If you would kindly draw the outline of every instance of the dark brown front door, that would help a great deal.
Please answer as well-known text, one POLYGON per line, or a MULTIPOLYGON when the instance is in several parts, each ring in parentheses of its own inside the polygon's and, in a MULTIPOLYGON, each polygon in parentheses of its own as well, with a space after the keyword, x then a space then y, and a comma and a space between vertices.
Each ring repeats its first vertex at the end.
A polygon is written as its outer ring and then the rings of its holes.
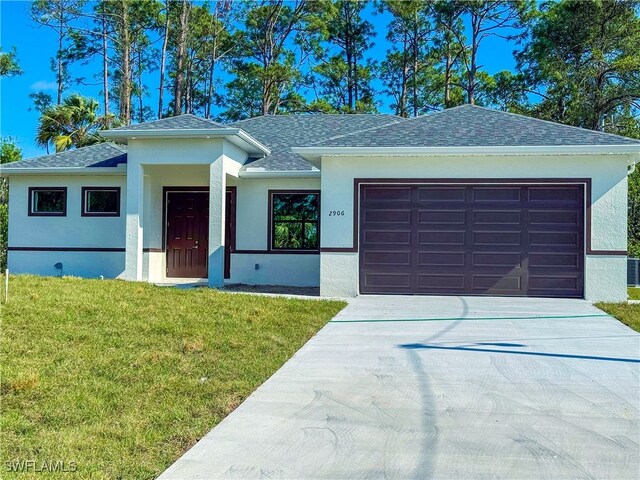
POLYGON ((209 193, 205 191, 168 191, 166 199, 167 263, 166 277, 203 278, 208 277, 208 235, 209 213, 209 193))
POLYGON ((230 278, 231 274, 231 253, 235 250, 236 236, 236 187, 229 187, 226 191, 225 220, 225 254, 224 277, 226 279, 230 278))
POLYGON ((582 297, 584 280, 584 187, 580 185, 448 185, 444 184, 406 185, 362 185, 360 200, 360 289, 362 293, 487 295, 569 297, 582 297))

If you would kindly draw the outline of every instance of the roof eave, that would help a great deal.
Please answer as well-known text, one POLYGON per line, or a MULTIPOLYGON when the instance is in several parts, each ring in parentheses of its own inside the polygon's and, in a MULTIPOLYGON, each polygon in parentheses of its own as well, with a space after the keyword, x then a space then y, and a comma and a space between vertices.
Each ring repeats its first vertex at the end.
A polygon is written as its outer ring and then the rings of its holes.
POLYGON ((317 178, 321 176, 321 172, 317 169, 309 170, 301 170, 297 171, 291 170, 261 170, 256 169, 254 170, 241 170, 239 173, 240 178, 317 178))
POLYGON ((0 177, 8 177, 14 175, 126 175, 126 163, 115 167, 40 167, 6 168, 0 169, 0 177))
POLYGON ((118 141, 125 141, 145 138, 152 139, 196 138, 205 139, 221 138, 229 140, 251 153, 262 153, 267 155, 271 152, 268 148, 239 128, 227 127, 220 128, 200 129, 163 129, 141 130, 130 129, 128 130, 105 130, 100 132, 100 135, 106 138, 118 141))
MULTIPOLYGON (((532 155, 602 155, 606 154, 625 155, 636 154, 636 157, 640 156, 640 143, 636 145, 631 144, 611 145, 573 145, 551 146, 486 146, 428 147, 293 147, 292 151, 319 168, 322 157, 337 156, 354 156, 367 157, 384 155, 393 156, 471 156, 532 155)), ((634 161, 640 161, 640 157, 634 161)))

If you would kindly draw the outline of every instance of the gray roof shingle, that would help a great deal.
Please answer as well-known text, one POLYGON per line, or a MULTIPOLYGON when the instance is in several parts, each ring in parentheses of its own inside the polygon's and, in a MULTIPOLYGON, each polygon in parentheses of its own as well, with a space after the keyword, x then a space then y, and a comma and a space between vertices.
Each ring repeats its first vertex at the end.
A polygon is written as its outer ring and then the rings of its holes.
POLYGON ((242 120, 229 125, 240 128, 270 149, 271 154, 266 157, 247 162, 243 169, 263 168, 268 171, 307 171, 313 168, 308 162, 298 155, 292 152, 291 148, 308 146, 325 139, 347 132, 351 133, 405 121, 405 119, 393 115, 375 114, 307 114, 303 115, 273 115, 256 117, 242 120))
POLYGON ((153 121, 136 124, 133 124, 112 129, 114 131, 122 131, 120 130, 133 131, 164 130, 181 130, 200 129, 221 128, 225 127, 222 124, 190 114, 184 114, 178 116, 168 117, 153 121))
POLYGON ((80 168, 87 167, 91 168, 100 167, 115 167, 120 164, 126 163, 127 157, 127 150, 125 146, 106 142, 53 154, 41 156, 1 165, 2 170, 6 169, 9 170, 19 168, 71 168, 75 167, 80 168))
POLYGON ((469 105, 463 105, 425 116, 408 119, 407 121, 371 129, 365 132, 348 133, 317 142, 312 146, 317 147, 442 147, 521 146, 567 146, 590 145, 640 145, 640 141, 629 138, 561 124, 520 115, 469 105))
MULTIPOLYGON (((464 105, 426 116, 407 119, 391 115, 368 114, 356 115, 311 114, 301 115, 262 116, 239 121, 229 125, 243 130, 270 149, 272 154, 258 159, 249 159, 243 169, 263 169, 267 171, 311 171, 312 165, 292 151, 292 147, 415 147, 520 146, 639 145, 639 140, 598 132, 470 105, 464 105)), ((114 167, 127 161, 126 146, 107 142, 51 155, 42 156, 2 165, 2 171, 20 168, 93 167, 114 167)), ((147 123, 127 126, 119 129, 157 130, 219 128, 226 126, 192 115, 181 115, 147 123)))

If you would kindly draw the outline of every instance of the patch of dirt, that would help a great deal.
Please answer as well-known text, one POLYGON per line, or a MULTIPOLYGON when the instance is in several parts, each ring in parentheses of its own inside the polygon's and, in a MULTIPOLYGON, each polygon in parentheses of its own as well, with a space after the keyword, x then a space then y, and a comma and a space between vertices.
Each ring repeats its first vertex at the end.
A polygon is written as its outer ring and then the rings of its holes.
POLYGON ((320 291, 319 287, 298 287, 274 285, 257 285, 235 284, 226 284, 224 290, 239 292, 254 293, 283 294, 281 295, 297 295, 319 297, 320 295, 320 291))

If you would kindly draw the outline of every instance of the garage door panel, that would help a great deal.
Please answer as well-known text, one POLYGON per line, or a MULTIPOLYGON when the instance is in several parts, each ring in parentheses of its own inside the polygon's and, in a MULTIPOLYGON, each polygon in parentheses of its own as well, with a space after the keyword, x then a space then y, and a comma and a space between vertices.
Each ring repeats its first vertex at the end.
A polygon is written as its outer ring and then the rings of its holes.
POLYGON ((529 210, 528 215, 528 223, 531 225, 552 225, 556 226, 561 225, 576 227, 580 224, 580 213, 574 210, 557 210, 553 211, 547 210, 529 210))
POLYGON ((582 193, 580 188, 568 188, 564 186, 530 186, 528 189, 528 200, 532 203, 538 203, 540 202, 549 204, 550 203, 567 202, 577 204, 582 202, 582 193))
POLYGON ((520 187, 472 187, 472 199, 476 202, 484 202, 513 203, 521 202, 522 196, 522 192, 520 187))
POLYGON ((404 290, 410 287, 411 281, 411 275, 404 273, 369 273, 365 275, 365 286, 389 290, 404 290))
POLYGON ((437 187, 417 187, 417 200, 427 202, 449 202, 453 203, 465 201, 466 193, 466 187, 457 187, 453 186, 449 187, 443 187, 439 186, 437 187))
POLYGON ((364 194, 364 201, 381 201, 387 204, 392 204, 398 202, 407 202, 411 200, 412 191, 412 187, 384 187, 380 188, 376 187, 366 187, 364 194))
POLYGON ((481 210, 473 209, 473 223, 477 225, 493 224, 508 225, 520 225, 522 219, 521 210, 481 210))
POLYGON ((452 245, 465 246, 465 231, 418 231, 418 245, 452 245))
POLYGON ((538 268, 578 268, 581 264, 581 257, 575 253, 568 253, 552 252, 542 253, 530 252, 528 258, 529 262, 529 266, 531 269, 538 268))
POLYGON ((512 231, 481 231, 479 232, 473 232, 472 237, 473 241, 472 242, 473 245, 488 245, 500 247, 503 246, 520 246, 522 242, 521 233, 512 231))
POLYGON ((411 252, 409 251, 402 252, 392 251, 368 251, 363 254, 363 264, 367 266, 378 266, 382 265, 389 266, 411 266, 411 252))
POLYGON ((505 253, 490 252, 486 253, 472 253, 472 267, 522 267, 522 255, 519 253, 505 253))
POLYGON ((368 224, 386 224, 393 223, 401 225, 411 225, 411 210, 407 209, 370 209, 365 212, 364 217, 364 222, 368 224))
POLYGON ((465 287, 465 274, 433 274, 417 273, 417 288, 420 289, 446 290, 453 289, 463 291, 465 287))
POLYGON ((584 247, 584 187, 580 185, 410 185, 403 188, 362 185, 360 211, 360 241, 361 293, 395 293, 496 295, 581 297, 583 293, 584 247))
POLYGON ((563 276, 534 275, 529 275, 529 290, 557 290, 564 291, 578 288, 578 284, 579 278, 571 275, 563 276))
POLYGON ((576 232, 565 232, 550 231, 546 232, 529 232, 528 237, 528 243, 533 246, 574 247, 578 247, 580 235, 576 232))
POLYGON ((466 225, 466 210, 450 210, 432 209, 426 210, 418 209, 418 223, 422 225, 436 224, 453 225, 466 225))
POLYGON ((383 244, 394 245, 411 245, 411 231, 409 230, 404 231, 392 230, 384 231, 386 230, 370 230, 365 232, 364 237, 364 245, 379 245, 383 244))
POLYGON ((522 287, 522 279, 518 276, 490 275, 472 275, 472 289, 477 293, 486 293, 488 294, 501 292, 503 293, 507 292, 516 293, 521 291, 522 287))
POLYGON ((437 266, 456 267, 464 267, 466 252, 447 252, 441 251, 439 252, 418 252, 417 266, 422 267, 433 267, 437 266))

